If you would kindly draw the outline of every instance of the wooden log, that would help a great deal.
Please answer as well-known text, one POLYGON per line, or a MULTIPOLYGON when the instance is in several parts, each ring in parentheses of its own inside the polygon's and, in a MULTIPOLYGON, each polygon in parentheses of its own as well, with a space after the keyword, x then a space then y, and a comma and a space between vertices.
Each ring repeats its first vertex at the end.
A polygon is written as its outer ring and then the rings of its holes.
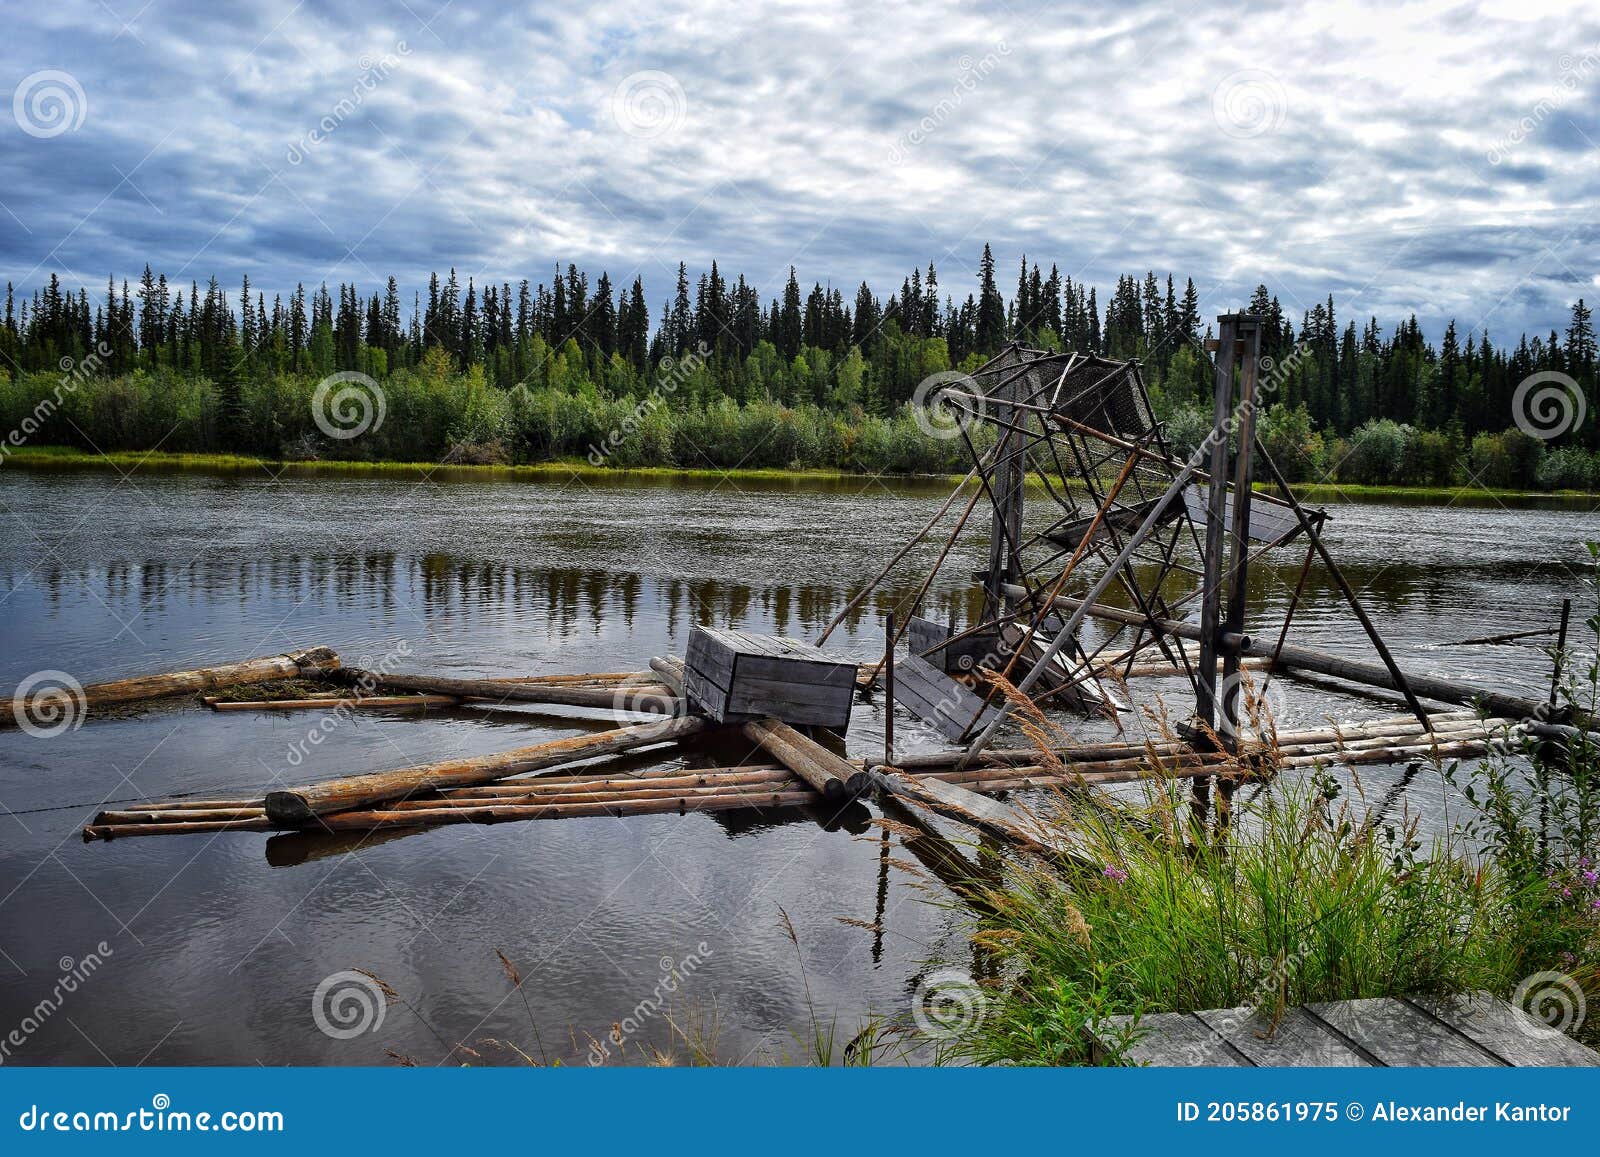
MULTIPOLYGON (((1539 717, 1549 714, 1548 705, 1528 697, 1482 688, 1452 679, 1407 673, 1404 678, 1415 694, 1448 703, 1480 706, 1492 715, 1513 718, 1539 717)), ((1337 657, 1286 643, 1277 648, 1277 665, 1289 669, 1301 669, 1352 682, 1398 692, 1403 690, 1385 666, 1337 657)), ((1143 627, 1178 637, 1199 640, 1201 632, 1197 625, 1162 618, 1148 619, 1142 614, 1062 595, 1053 600, 1059 605, 1073 611, 1084 608, 1088 614, 1109 621, 1143 627)), ((1240 654, 1247 656, 1272 655, 1274 643, 1246 639, 1240 643, 1240 654)), ((1017 586, 1018 598, 1028 593, 1017 586)))
POLYGON ((774 719, 763 719, 742 724, 744 734, 828 800, 841 800, 854 797, 867 789, 871 781, 864 769, 824 748, 786 724, 774 719))
MULTIPOLYGON (((543 805, 498 805, 407 810, 385 809, 349 811, 317 817, 314 828, 331 832, 368 831, 465 823, 494 823, 541 819, 637 816, 659 814, 814 806, 821 802, 816 793, 808 789, 765 792, 739 792, 615 802, 590 802, 543 805)), ((82 829, 85 842, 137 836, 215 833, 225 831, 268 831, 279 826, 264 817, 257 819, 171 823, 91 824, 82 829)))
POLYGON ((622 685, 613 688, 576 686, 568 684, 503 682, 490 679, 453 678, 444 676, 387 674, 345 667, 337 677, 356 683, 370 690, 429 693, 501 703, 505 702, 534 703, 603 709, 667 713, 678 709, 678 698, 622 685))
POLYGON ((328 647, 318 646, 302 650, 223 665, 176 672, 148 675, 86 686, 78 693, 58 688, 25 697, 13 697, 10 711, 0 713, 0 727, 16 726, 23 718, 56 717, 64 710, 87 713, 110 706, 149 701, 162 698, 241 685, 300 677, 313 672, 338 668, 338 655, 328 647))
POLYGON ((258 711, 330 710, 423 708, 433 706, 452 706, 460 704, 464 700, 446 695, 418 694, 414 695, 350 697, 316 697, 303 699, 226 701, 212 698, 207 704, 212 710, 222 712, 251 710, 258 711))
POLYGON ((649 662, 649 667, 673 692, 680 696, 684 695, 684 683, 685 679, 684 662, 681 658, 674 656, 652 658, 649 662))
MULTIPOLYGON (((617 790, 630 785, 651 788, 663 786, 702 786, 714 783, 758 783, 787 781, 793 777, 787 769, 774 765, 757 764, 705 769, 661 768, 620 776, 596 776, 590 772, 558 773, 526 780, 510 779, 488 785, 449 789, 430 798, 461 799, 528 793, 592 790, 617 790)), ((126 811, 182 811, 224 809, 265 809, 264 799, 201 799, 181 798, 129 804, 126 811)))
POLYGON ((687 737, 704 729, 707 723, 697 718, 675 718, 666 721, 625 727, 592 735, 573 737, 487 756, 442 761, 426 765, 340 779, 268 793, 265 802, 268 816, 283 826, 299 826, 320 815, 413 796, 417 793, 491 782, 514 775, 584 759, 636 749, 687 737))
POLYGON ((879 789, 1036 853, 1081 857, 1082 851, 1066 833, 1053 829, 1035 817, 957 785, 931 779, 918 779, 880 771, 872 774, 879 789))

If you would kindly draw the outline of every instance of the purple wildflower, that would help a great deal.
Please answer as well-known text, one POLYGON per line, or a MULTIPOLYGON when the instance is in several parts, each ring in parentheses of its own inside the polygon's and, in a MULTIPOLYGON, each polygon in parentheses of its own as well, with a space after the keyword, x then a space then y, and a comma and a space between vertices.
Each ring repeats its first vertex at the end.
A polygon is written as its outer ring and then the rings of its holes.
POLYGON ((1103 876, 1117 882, 1124 882, 1128 878, 1128 874, 1125 870, 1113 865, 1108 865, 1103 868, 1103 876))
POLYGON ((1582 872, 1582 876, 1587 885, 1593 886, 1600 881, 1600 871, 1592 870, 1582 872))

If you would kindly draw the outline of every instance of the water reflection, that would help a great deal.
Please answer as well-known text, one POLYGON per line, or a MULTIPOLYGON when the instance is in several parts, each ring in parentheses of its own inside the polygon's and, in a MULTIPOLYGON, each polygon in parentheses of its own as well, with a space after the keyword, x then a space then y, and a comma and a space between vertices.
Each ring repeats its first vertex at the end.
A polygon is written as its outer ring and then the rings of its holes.
MULTIPOLYGON (((268 785, 498 751, 606 725, 567 711, 526 709, 359 715, 335 731, 306 766, 288 767, 283 754, 315 724, 308 716, 209 713, 179 704, 90 725, 46 743, 0 733, 0 920, 0 1022, 13 1023, 37 1003, 58 959, 108 939, 114 963, 74 997, 71 1017, 46 1024, 13 1063, 386 1063, 385 1048, 426 1059, 437 1046, 419 1025, 395 1015, 380 1036, 337 1042, 316 1031, 307 1003, 318 981, 340 968, 373 968, 451 1036, 528 1042, 530 1027, 492 953, 503 948, 539 994, 536 1028, 548 1044, 611 1025, 651 990, 661 957, 707 941, 714 951, 684 1002, 720 1013, 724 1059, 792 1054, 812 1004, 850 1030, 865 1011, 903 1012, 930 959, 970 959, 975 976, 993 967, 968 945, 958 912, 923 903, 929 877, 955 890, 994 876, 995 852, 926 833, 883 836, 859 809, 844 817, 746 812, 533 822, 339 837, 246 834, 79 845, 75 831, 101 803, 183 793, 249 795, 268 785), (777 911, 793 920, 813 989, 809 1000, 777 911)), ((0 601, 7 634, 0 675, 12 684, 45 667, 92 680, 327 643, 357 662, 410 642, 408 669, 472 675, 637 670, 650 655, 679 652, 695 622, 814 637, 943 497, 938 489, 834 483, 825 486, 553 484, 140 476, 135 494, 114 476, 8 474, 0 479, 0 601)), ((1405 666, 1544 692, 1550 663, 1537 647, 1438 647, 1439 641, 1550 625, 1563 597, 1581 595, 1582 539, 1600 529, 1583 511, 1346 506, 1334 510, 1329 543, 1405 666)), ((1297 641, 1366 658, 1366 643, 1331 584, 1314 572, 1296 619, 1297 641)), ((934 563, 938 542, 911 552, 905 582, 852 611, 829 644, 856 659, 880 654, 882 613, 934 563)), ((1296 679, 1285 724, 1396 714, 1393 700, 1296 679)), ((958 544, 921 613, 965 624, 981 609, 969 576, 985 562, 976 533, 958 544)), ((1291 548, 1252 568, 1251 629, 1275 632, 1303 557, 1291 548)), ((1443 788, 1425 772, 1363 768, 1368 799, 1428 815, 1442 812, 1443 788)), ((851 750, 882 749, 882 701, 856 704, 851 750)), ((930 731, 902 715, 896 739, 907 750, 940 743, 930 731)), ((1188 698, 1181 680, 1148 683, 1180 710, 1188 698)), ((1107 735, 1105 722, 1065 721, 1075 737, 1107 735)), ((672 1029, 658 1022, 644 1034, 649 1045, 672 1048, 672 1029)), ((713 747, 688 753, 689 764, 737 757, 713 747)), ((650 754, 607 766, 656 766, 650 754)))

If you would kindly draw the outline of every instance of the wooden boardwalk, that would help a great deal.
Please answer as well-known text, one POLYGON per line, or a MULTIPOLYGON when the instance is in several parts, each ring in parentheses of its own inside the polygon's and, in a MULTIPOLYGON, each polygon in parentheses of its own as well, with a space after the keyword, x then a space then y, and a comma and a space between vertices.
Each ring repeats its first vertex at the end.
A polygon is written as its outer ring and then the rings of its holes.
POLYGON ((1120 1059, 1124 1064, 1159 1066, 1287 1067, 1600 1066, 1600 1055, 1550 1027, 1524 1011, 1486 994, 1455 998, 1431 997, 1380 998, 1313 1004, 1290 1010, 1275 1028, 1249 1008, 1151 1015, 1134 1022, 1133 1017, 1112 1017, 1096 1035, 1095 1046, 1102 1059, 1120 1059))

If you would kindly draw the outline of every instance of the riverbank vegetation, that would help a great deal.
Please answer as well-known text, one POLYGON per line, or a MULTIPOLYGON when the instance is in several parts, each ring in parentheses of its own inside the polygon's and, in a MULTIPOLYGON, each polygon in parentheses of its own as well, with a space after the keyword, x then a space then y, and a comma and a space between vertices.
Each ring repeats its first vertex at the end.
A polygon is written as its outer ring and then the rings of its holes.
MULTIPOLYGON (((1186 786, 1154 791, 1143 804, 1096 809, 1068 803, 1061 819, 1092 863, 1068 873, 1020 862, 1007 866, 1002 884, 980 892, 974 940, 990 962, 990 978, 963 1012, 945 1049, 976 1063, 1063 1064, 1089 1061, 1088 1030, 1110 1016, 1251 1006, 1274 1018, 1302 1003, 1418 993, 1458 994, 1484 990, 1515 1000, 1590 1044, 1600 1043, 1600 1023, 1583 1012, 1600 1006, 1600 745, 1592 733, 1578 732, 1558 758, 1526 749, 1492 755, 1477 769, 1437 766, 1457 813, 1446 835, 1425 840, 1403 810, 1376 810, 1329 775, 1281 781, 1260 792, 1240 791, 1224 837, 1193 831, 1186 786)), ((1567 704, 1591 715, 1600 705, 1600 667, 1586 654, 1562 689, 1567 704)), ((1599 598, 1588 621, 1586 646, 1600 644, 1599 598)))
MULTIPOLYGON (((610 467, 753 468, 935 474, 964 471, 967 451, 959 436, 931 437, 915 402, 918 385, 939 371, 971 371, 1008 340, 1141 360, 1154 403, 1180 447, 1198 440, 1209 422, 1208 326, 1193 281, 1124 276, 1102 306, 1097 289, 1023 259, 1010 300, 999 291, 995 259, 984 247, 978 291, 961 301, 941 292, 937 269, 916 270, 886 299, 864 283, 850 297, 817 283, 806 293, 792 269, 779 299, 712 266, 694 285, 681 265, 674 297, 652 314, 639 279, 622 287, 569 266, 545 284, 461 284, 453 271, 404 304, 395 278, 375 293, 350 285, 266 297, 245 278, 238 291, 175 287, 147 268, 137 287, 112 281, 94 298, 51 281, 25 300, 9 289, 0 331, 0 427, 17 442, 59 442, 90 450, 237 454, 272 459, 528 464, 570 458, 610 467), (355 395, 317 390, 332 374, 363 375, 355 395)), ((1332 297, 1292 318, 1263 286, 1246 306, 1267 319, 1264 433, 1275 458, 1293 480, 1372 485, 1484 486, 1536 490, 1600 488, 1600 423, 1577 420, 1596 411, 1596 344, 1588 306, 1578 300, 1562 330, 1497 347, 1485 332, 1460 336, 1452 323, 1435 346, 1410 317, 1385 334, 1375 319, 1340 321, 1332 297), (1564 374, 1577 391, 1536 407, 1521 385, 1534 375, 1564 374)))

